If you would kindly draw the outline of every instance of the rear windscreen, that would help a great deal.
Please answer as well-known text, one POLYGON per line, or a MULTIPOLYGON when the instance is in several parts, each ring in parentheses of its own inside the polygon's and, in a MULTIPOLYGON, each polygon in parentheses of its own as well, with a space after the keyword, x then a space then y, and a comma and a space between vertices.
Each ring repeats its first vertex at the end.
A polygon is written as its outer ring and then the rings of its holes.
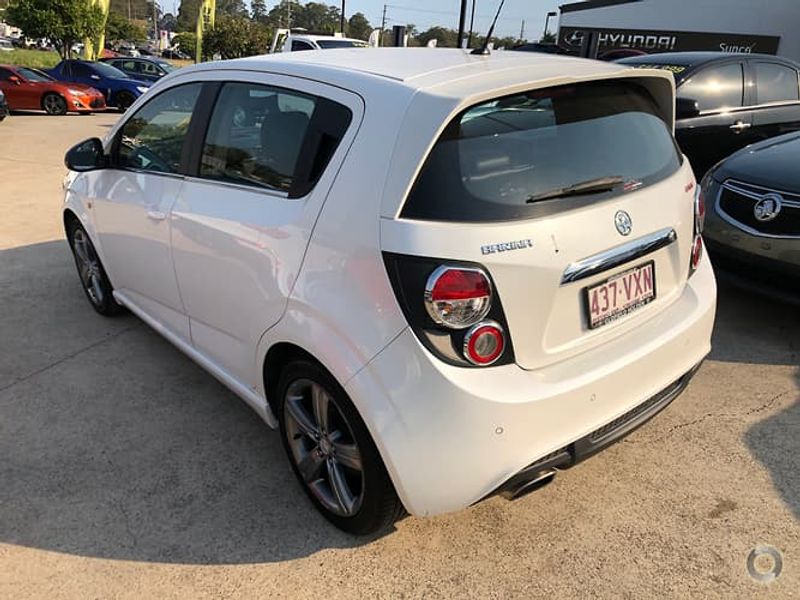
POLYGON ((514 220, 540 215, 545 205, 558 210, 592 202, 660 181, 679 170, 681 158, 669 128, 649 92, 637 84, 623 81, 610 81, 556 87, 504 97, 473 106, 460 114, 445 129, 429 155, 405 203, 400 217, 429 220, 471 222, 514 220), (558 195, 558 190, 609 179, 624 181, 611 189, 558 195))

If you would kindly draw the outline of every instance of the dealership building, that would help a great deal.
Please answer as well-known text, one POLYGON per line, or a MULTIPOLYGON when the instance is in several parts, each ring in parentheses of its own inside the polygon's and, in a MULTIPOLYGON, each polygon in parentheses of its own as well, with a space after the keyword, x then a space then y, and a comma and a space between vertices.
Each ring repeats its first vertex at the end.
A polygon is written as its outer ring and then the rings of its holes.
POLYGON ((642 53, 706 50, 730 52, 763 53, 783 56, 800 62, 800 0, 620 0, 589 0, 562 5, 560 11, 558 44, 566 49, 578 53, 589 38, 596 44, 598 57, 642 53))

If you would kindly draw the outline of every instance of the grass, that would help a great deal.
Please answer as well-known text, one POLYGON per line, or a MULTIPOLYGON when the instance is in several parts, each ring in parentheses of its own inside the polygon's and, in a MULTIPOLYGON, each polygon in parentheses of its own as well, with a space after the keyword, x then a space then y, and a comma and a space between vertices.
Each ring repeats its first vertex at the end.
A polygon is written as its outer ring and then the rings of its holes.
POLYGON ((60 61, 60 57, 58 53, 52 51, 23 49, 15 49, 9 52, 0 52, 0 63, 12 64, 16 65, 39 68, 49 68, 53 67, 60 61))

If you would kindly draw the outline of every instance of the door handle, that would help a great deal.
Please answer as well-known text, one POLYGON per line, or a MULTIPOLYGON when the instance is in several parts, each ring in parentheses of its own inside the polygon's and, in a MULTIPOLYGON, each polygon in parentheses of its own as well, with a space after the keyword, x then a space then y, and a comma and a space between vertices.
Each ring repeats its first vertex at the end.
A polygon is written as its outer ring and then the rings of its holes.
POLYGON ((746 123, 742 121, 738 121, 729 127, 736 133, 740 133, 745 130, 751 127, 751 123, 746 123))
POLYGON ((146 213, 147 218, 156 221, 161 221, 166 219, 166 213, 159 211, 152 211, 148 210, 146 213))

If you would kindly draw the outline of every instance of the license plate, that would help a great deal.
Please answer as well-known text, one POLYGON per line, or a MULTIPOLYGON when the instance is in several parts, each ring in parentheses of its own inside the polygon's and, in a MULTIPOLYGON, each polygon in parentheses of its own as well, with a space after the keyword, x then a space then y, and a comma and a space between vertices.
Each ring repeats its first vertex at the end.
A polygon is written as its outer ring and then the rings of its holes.
POLYGON ((654 300, 656 296, 655 273, 654 261, 651 261, 614 276, 601 283, 588 287, 584 289, 589 329, 595 329, 624 316, 654 300))

